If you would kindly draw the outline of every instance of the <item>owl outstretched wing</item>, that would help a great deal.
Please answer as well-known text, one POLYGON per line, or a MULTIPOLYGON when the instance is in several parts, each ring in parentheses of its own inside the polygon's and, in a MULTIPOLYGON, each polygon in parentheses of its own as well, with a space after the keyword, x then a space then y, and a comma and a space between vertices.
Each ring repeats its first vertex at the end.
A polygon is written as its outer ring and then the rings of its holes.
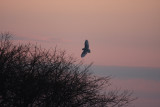
POLYGON ((87 53, 88 52, 84 50, 81 55, 81 57, 84 57, 87 53))
POLYGON ((87 39, 85 42, 85 49, 89 49, 89 43, 87 39))

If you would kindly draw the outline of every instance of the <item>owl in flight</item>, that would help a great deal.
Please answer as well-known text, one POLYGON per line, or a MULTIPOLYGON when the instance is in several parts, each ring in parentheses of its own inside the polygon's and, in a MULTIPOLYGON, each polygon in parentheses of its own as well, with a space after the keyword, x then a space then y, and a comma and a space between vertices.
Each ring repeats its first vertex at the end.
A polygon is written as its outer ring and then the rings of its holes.
POLYGON ((83 49, 82 48, 83 51, 81 55, 81 57, 84 57, 86 54, 91 52, 89 48, 89 44, 88 40, 85 40, 85 44, 83 45, 85 45, 83 49))

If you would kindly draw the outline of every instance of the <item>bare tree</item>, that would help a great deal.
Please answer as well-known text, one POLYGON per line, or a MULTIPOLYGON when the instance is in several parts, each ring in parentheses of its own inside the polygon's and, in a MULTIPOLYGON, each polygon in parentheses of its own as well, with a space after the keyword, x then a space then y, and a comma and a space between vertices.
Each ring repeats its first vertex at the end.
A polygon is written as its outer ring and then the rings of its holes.
POLYGON ((2 33, 0 40, 0 106, 3 107, 121 107, 127 105, 135 99, 132 96, 132 92, 126 91, 121 92, 118 90, 109 91, 105 88, 110 86, 110 77, 98 77, 89 72, 89 69, 92 64, 85 67, 81 61, 77 61, 72 57, 67 55, 65 51, 59 51, 55 48, 54 50, 46 50, 41 48, 37 46, 34 46, 30 44, 25 44, 15 45, 10 39, 10 33, 2 33))

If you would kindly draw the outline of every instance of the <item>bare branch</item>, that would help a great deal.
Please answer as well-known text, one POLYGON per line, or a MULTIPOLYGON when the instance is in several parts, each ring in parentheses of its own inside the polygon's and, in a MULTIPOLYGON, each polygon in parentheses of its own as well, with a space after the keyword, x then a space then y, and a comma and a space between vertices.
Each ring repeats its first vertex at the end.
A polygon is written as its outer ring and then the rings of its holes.
POLYGON ((48 50, 42 49, 41 47, 28 44, 23 45, 23 44, 16 45, 10 41, 11 37, 9 33, 2 33, 0 39, 0 85, 1 83, 0 90, 0 106, 3 107, 121 107, 127 105, 134 100, 135 100, 132 96, 132 92, 128 91, 121 92, 120 90, 114 90, 110 91, 106 89, 110 86, 110 76, 104 77, 98 77, 91 73, 89 69, 93 63, 89 65, 85 66, 80 60, 79 63, 76 59, 71 56, 67 56, 66 51, 58 51, 57 48, 48 50))

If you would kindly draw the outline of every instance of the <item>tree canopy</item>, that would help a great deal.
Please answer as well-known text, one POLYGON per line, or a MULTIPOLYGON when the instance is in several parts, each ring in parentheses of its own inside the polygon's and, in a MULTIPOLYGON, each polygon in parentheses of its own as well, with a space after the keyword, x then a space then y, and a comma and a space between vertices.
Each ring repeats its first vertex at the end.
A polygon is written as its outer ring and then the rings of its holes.
POLYGON ((132 91, 108 90, 107 89, 110 85, 110 77, 99 77, 91 73, 89 68, 92 64, 85 66, 82 62, 77 60, 71 56, 67 56, 67 54, 65 51, 61 51, 56 48, 52 50, 47 50, 37 46, 30 44, 14 44, 11 39, 11 34, 7 33, 2 33, 0 37, 0 106, 3 107, 121 107, 127 105, 135 99, 132 96, 132 91))

